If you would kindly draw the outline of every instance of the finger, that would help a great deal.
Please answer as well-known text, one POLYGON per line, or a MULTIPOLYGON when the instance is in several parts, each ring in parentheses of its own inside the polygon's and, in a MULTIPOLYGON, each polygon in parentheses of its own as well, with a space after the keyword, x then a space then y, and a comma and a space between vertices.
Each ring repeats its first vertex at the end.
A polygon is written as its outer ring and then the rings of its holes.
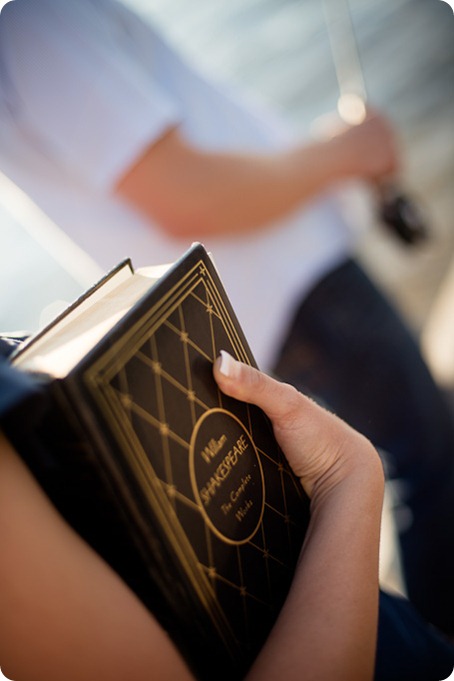
POLYGON ((301 431, 307 441, 313 441, 323 445, 322 440, 333 438, 340 444, 349 436, 360 437, 346 423, 333 414, 316 404, 313 400, 299 392, 295 387, 274 379, 254 368, 236 360, 228 352, 223 351, 214 364, 214 376, 221 390, 228 395, 237 399, 254 404, 261 408, 271 420, 281 445, 289 439, 294 438, 297 431, 301 431))
POLYGON ((257 405, 266 413, 272 422, 275 435, 288 460, 296 476, 300 479, 307 494, 312 497, 314 484, 331 464, 338 448, 325 445, 338 440, 336 433, 332 433, 333 424, 329 421, 331 417, 293 387, 275 380, 253 368, 238 361, 222 350, 221 355, 214 363, 214 376, 221 390, 229 396, 257 405))
POLYGON ((277 420, 292 413, 295 409, 302 407, 302 403, 306 400, 309 406, 310 401, 298 392, 294 387, 276 380, 252 367, 235 360, 230 354, 222 350, 214 365, 214 377, 222 391, 228 395, 237 399, 257 405, 265 411, 272 420, 277 420))

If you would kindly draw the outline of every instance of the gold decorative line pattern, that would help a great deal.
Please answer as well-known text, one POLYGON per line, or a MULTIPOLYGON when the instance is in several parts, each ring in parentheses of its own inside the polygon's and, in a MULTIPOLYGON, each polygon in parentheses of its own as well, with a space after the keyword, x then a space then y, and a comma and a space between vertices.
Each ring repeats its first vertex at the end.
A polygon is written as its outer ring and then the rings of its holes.
MULTIPOLYGON (((195 406, 194 403, 197 398, 193 388, 192 374, 190 366, 187 343, 185 342, 183 346, 185 367, 186 371, 186 379, 188 388, 186 392, 190 407, 192 423, 195 424, 196 420, 195 406), (191 395, 193 399, 189 399, 191 395)), ((189 336, 186 330, 184 315, 182 306, 180 306, 178 310, 183 337, 183 333, 186 341, 190 341, 189 336)))
MULTIPOLYGON (((285 470, 280 473, 282 508, 276 508, 265 499, 266 514, 259 535, 245 545, 249 553, 239 545, 230 555, 235 555, 235 567, 223 562, 224 550, 220 552, 221 543, 202 520, 201 512, 189 488, 185 488, 179 481, 189 447, 190 433, 181 428, 179 420, 174 421, 176 411, 182 419, 185 411, 192 427, 203 412, 216 407, 225 408, 223 395, 214 389, 214 404, 209 404, 198 394, 191 363, 191 353, 204 362, 213 362, 218 353, 217 341, 220 328, 230 344, 226 349, 239 359, 251 365, 252 359, 238 332, 216 283, 202 261, 198 262, 130 327, 85 374, 85 381, 117 441, 124 461, 131 470, 156 521, 162 525, 174 552, 184 569, 188 580, 227 647, 233 651, 235 637, 225 616, 218 591, 221 586, 242 595, 243 621, 247 629, 250 617, 249 606, 250 601, 267 605, 266 594, 256 592, 253 579, 249 585, 245 583, 249 558, 254 558, 257 571, 261 569, 270 597, 272 590, 270 565, 283 566, 283 562, 267 545, 267 518, 273 519, 273 529, 279 521, 282 534, 287 531, 287 484, 291 480, 293 493, 299 493, 285 470), (158 432, 161 444, 162 465, 158 475, 134 426, 133 417, 158 432), (150 389, 158 414, 150 413, 128 378, 129 362, 134 359, 136 371, 150 374, 150 389), (179 357, 179 375, 175 376, 170 365, 154 339, 154 334, 164 327, 171 335, 169 342, 179 357), (182 524, 190 521, 192 515, 201 528, 202 560, 188 540, 182 524), (206 345, 199 328, 191 328, 192 313, 198 312, 197 318, 206 328, 206 345), (165 403, 169 388, 173 389, 175 405, 165 403), (233 574, 239 575, 237 581, 228 578, 233 574)), ((140 510, 128 489, 122 489, 121 475, 115 462, 106 456, 106 462, 139 526, 143 523, 140 510)), ((257 448, 269 467, 283 465, 280 457, 257 448)), ((249 406, 244 408, 247 429, 253 438, 253 420, 249 406)))
MULTIPOLYGON (((206 410, 210 407, 201 400, 195 394, 193 390, 189 389, 176 379, 172 375, 166 371, 161 367, 159 371, 159 375, 164 379, 170 383, 187 397, 189 401, 194 401, 200 406, 206 410)), ((141 359, 144 364, 150 366, 152 369, 155 362, 151 360, 142 352, 138 351, 136 356, 141 359)))

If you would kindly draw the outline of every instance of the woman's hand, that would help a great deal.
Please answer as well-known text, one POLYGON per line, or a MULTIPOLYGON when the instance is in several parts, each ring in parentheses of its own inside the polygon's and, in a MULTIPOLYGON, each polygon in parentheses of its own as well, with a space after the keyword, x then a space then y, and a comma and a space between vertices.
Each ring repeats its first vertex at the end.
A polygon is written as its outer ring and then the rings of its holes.
POLYGON ((378 612, 378 554, 383 486, 383 471, 377 454, 369 442, 337 417, 329 413, 288 385, 281 383, 246 365, 241 364, 224 352, 214 365, 214 375, 221 390, 231 396, 260 406, 271 419, 275 434, 294 471, 311 497, 311 520, 289 595, 274 628, 248 676, 248 681, 267 681, 281 676, 289 681, 303 679, 335 679, 339 681, 365 681, 373 678, 378 612))
POLYGON ((294 472, 300 479, 307 494, 318 501, 354 472, 362 471, 382 478, 381 463, 375 450, 367 439, 351 428, 343 421, 327 411, 289 385, 279 382, 251 367, 234 360, 226 351, 221 351, 221 357, 216 360, 214 367, 214 376, 221 390, 227 394, 240 400, 252 403, 262 408, 271 420, 275 435, 294 472))

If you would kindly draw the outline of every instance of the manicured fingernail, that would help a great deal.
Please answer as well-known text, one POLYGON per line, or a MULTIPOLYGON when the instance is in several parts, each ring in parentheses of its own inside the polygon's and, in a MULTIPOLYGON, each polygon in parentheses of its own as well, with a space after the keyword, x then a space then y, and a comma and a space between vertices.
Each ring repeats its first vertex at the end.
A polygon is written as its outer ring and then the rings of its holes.
POLYGON ((220 373, 227 377, 231 377, 233 372, 234 364, 235 361, 231 355, 225 350, 220 350, 221 361, 219 367, 220 373))

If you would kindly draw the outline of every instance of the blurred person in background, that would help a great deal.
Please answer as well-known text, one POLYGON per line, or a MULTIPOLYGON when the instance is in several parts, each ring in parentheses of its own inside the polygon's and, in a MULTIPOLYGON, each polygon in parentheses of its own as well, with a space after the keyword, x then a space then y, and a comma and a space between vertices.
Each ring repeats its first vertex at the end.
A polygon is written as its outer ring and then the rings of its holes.
POLYGON ((454 432, 450 412, 422 359, 417 344, 402 321, 354 259, 353 236, 335 198, 342 183, 355 177, 373 184, 393 175, 400 165, 394 134, 387 118, 371 110, 358 126, 341 125, 329 139, 300 141, 277 118, 242 95, 214 83, 187 63, 151 26, 116 0, 84 0, 62 3, 57 0, 15 0, 3 8, 0 20, 0 151, 4 171, 80 245, 106 269, 128 255, 136 266, 175 260, 192 240, 201 240, 212 254, 259 365, 321 400, 386 453, 388 474, 400 481, 400 491, 411 520, 399 533, 404 575, 409 597, 428 621, 454 635, 454 432))

